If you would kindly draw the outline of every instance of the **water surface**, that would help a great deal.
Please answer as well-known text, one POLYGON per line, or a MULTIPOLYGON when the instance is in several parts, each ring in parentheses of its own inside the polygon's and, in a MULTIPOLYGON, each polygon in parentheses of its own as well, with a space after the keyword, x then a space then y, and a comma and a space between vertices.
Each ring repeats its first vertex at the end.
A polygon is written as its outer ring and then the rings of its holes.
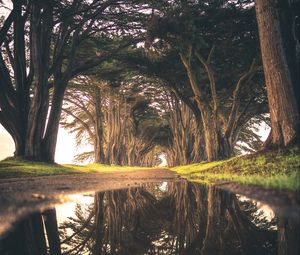
POLYGON ((148 184, 141 187, 101 192, 73 196, 75 202, 60 205, 40 213, 36 213, 19 223, 17 227, 0 240, 0 254, 7 255, 80 254, 103 255, 114 254, 119 255, 158 254, 191 255, 195 254, 206 255, 222 254, 226 255, 275 254, 299 254, 299 216, 291 210, 287 211, 273 210, 270 206, 237 194, 230 193, 214 188, 182 180, 178 182, 148 184))

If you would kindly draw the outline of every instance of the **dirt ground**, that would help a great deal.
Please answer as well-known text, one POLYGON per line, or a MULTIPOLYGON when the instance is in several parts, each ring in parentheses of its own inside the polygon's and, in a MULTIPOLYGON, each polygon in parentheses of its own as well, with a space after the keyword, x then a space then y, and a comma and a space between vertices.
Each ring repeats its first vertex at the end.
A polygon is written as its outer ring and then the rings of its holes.
MULTIPOLYGON (((18 220, 35 211, 41 211, 57 203, 61 203, 69 200, 68 195, 87 192, 110 190, 140 186, 145 183, 157 183, 167 181, 180 181, 180 176, 172 171, 165 169, 151 169, 153 170, 139 171, 141 170, 134 171, 107 173, 95 173, 68 175, 49 176, 29 178, 13 178, 0 180, 0 237, 12 227, 18 220)), ((215 184, 220 188, 265 202, 274 207, 283 207, 296 209, 300 213, 300 198, 299 193, 269 190, 253 186, 243 186, 227 182, 222 182, 215 184)))

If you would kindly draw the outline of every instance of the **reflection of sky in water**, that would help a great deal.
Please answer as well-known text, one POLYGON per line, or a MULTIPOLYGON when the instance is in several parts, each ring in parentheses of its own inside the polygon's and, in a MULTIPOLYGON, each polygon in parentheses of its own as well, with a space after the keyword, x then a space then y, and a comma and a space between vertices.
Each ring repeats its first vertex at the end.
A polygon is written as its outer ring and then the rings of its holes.
MULTIPOLYGON (((72 218, 76 218, 75 212, 76 206, 80 205, 80 210, 84 213, 81 215, 84 219, 88 217, 91 209, 94 205, 94 196, 89 194, 90 195, 75 195, 68 197, 73 201, 65 204, 56 206, 59 224, 65 223, 72 218)), ((160 230, 154 234, 150 232, 147 236, 152 236, 151 245, 157 248, 153 248, 156 252, 160 252, 160 254, 168 254, 168 250, 166 247, 174 245, 174 240, 178 239, 176 231, 171 233, 167 222, 167 226, 160 226, 160 230)), ((253 214, 257 218, 252 222, 259 227, 265 227, 265 222, 269 222, 274 218, 275 214, 271 208, 265 204, 250 199, 244 196, 236 196, 241 203, 241 208, 243 208, 245 203, 248 207, 250 204, 255 205, 256 210, 253 214), (260 224, 260 220, 262 220, 263 224, 260 224)), ((172 194, 172 189, 174 189, 174 183, 170 184, 167 182, 163 182, 155 185, 151 184, 148 184, 143 187, 146 191, 152 194, 157 201, 161 201, 172 194)), ((181 247, 187 247, 190 241, 188 239, 184 239, 181 247)), ((124 232, 128 231, 126 224, 121 227, 120 231, 124 232)), ((170 215, 177 214, 173 211, 167 211, 168 209, 163 213, 170 215)), ((72 244, 64 244, 63 247, 67 250, 69 250, 72 244)), ((182 218, 190 214, 191 213, 182 211, 182 218)), ((107 249, 113 249, 114 245, 107 243, 107 249)), ((182 197, 183 203, 192 203, 193 198, 184 202, 184 198, 182 197)), ((68 228, 66 234, 72 235, 74 232, 68 228)), ((195 205, 185 204, 187 207, 191 208, 195 205)), ((82 251, 80 254, 88 254, 90 253, 82 251)), ((191 227, 197 228, 198 223, 191 227)), ((157 220, 158 222, 163 220, 158 217, 157 220)), ((133 197, 129 197, 126 199, 136 199, 133 197)), ((117 194, 120 191, 112 191, 117 194)), ((173 222, 174 226, 179 222, 173 222)), ((270 229, 276 229, 273 225, 270 229)), ((180 206, 175 206, 175 208, 180 208, 180 206)), ((251 209, 251 206, 245 210, 251 209)), ((129 236, 127 240, 131 240, 129 236)), ((180 191, 178 189, 175 193, 180 191)), ((192 212, 193 215, 196 212, 192 212)), ((184 235, 188 235, 186 232, 184 235)), ((157 253, 150 253, 155 254, 157 253)), ((107 204, 107 198, 106 199, 107 204)))
POLYGON ((76 205, 76 204, 80 204, 82 207, 87 209, 89 205, 91 205, 94 201, 94 195, 88 194, 76 194, 72 195, 68 195, 66 198, 71 201, 63 204, 56 205, 55 208, 57 213, 57 217, 58 223, 60 223, 66 220, 67 220, 68 217, 74 217, 74 213, 76 205))
MULTIPOLYGON (((94 203, 94 195, 92 194, 74 194, 66 196, 66 200, 71 201, 65 203, 56 205, 55 208, 56 210, 58 223, 62 223, 68 219, 68 217, 73 217, 75 216, 74 212, 77 204, 80 204, 83 209, 88 209, 89 206, 93 203, 94 203)), ((167 192, 168 182, 163 182, 157 186, 161 192, 167 192)))
MULTIPOLYGON (((74 194, 66 196, 66 200, 71 201, 65 203, 56 205, 55 208, 57 213, 57 217, 58 223, 62 223, 63 221, 67 220, 68 217, 74 217, 75 213, 74 215, 75 208, 77 204, 80 204, 83 209, 87 209, 93 202, 94 204, 94 195, 92 194, 74 194)), ((163 192, 167 192, 168 182, 163 182, 157 186, 160 191, 163 192)))
POLYGON ((256 204, 258 209, 256 213, 260 215, 260 217, 264 217, 269 221, 271 221, 275 216, 275 214, 272 208, 268 205, 259 201, 252 199, 249 198, 245 196, 241 195, 237 195, 238 199, 241 201, 248 201, 256 204))
MULTIPOLYGON (((93 194, 73 195, 69 197, 70 202, 56 206, 57 221, 50 217, 49 211, 56 211, 51 209, 42 214, 37 213, 24 220, 22 227, 16 228, 16 234, 8 237, 5 244, 10 244, 9 239, 15 240, 16 236, 25 235, 28 239, 28 234, 33 229, 27 229, 29 225, 40 219, 44 230, 41 238, 47 239, 50 248, 50 241, 56 231, 63 254, 99 254, 100 250, 102 255, 154 255, 158 254, 189 255, 197 254, 206 255, 218 254, 235 255, 247 254, 268 255, 278 255, 289 254, 284 247, 290 247, 299 252, 298 239, 295 243, 291 237, 297 236, 297 231, 299 224, 299 218, 289 218, 285 215, 274 213, 270 207, 260 202, 252 200, 244 196, 237 195, 202 185, 181 180, 177 182, 164 182, 156 184, 146 184, 141 187, 101 192, 93 194), (51 224, 52 232, 47 229, 47 222, 51 224)), ((22 254, 20 253, 2 253, 1 246, 10 249, 9 245, 5 246, 0 240, 0 254, 22 254)), ((22 242, 19 249, 27 249, 27 242, 22 242)), ((37 237, 35 233, 29 236, 37 237)))

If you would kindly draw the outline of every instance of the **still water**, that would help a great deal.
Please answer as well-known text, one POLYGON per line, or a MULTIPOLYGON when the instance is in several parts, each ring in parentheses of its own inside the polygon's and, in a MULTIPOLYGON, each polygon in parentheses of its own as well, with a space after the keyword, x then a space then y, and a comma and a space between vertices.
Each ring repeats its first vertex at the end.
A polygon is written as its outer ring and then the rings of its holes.
POLYGON ((36 213, 19 223, 17 227, 0 240, 0 255, 36 255, 79 254, 104 255, 108 254, 123 255, 161 254, 172 255, 191 255, 195 254, 204 255, 230 255, 299 254, 299 216, 290 210, 288 212, 274 211, 267 205, 240 195, 230 193, 214 188, 182 180, 178 182, 153 184, 148 184, 141 187, 79 195, 73 197, 75 202, 60 205, 40 213, 36 213))

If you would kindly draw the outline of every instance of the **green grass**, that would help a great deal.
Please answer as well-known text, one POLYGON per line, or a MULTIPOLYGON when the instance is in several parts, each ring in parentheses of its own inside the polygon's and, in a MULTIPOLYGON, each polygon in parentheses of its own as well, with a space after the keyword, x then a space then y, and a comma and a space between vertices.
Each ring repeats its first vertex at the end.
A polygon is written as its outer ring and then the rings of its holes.
MULTIPOLYGON (((272 151, 261 154, 235 157, 227 160, 218 161, 207 163, 201 163, 175 167, 170 169, 192 181, 211 183, 221 181, 231 181, 242 184, 258 185, 268 188, 284 189, 293 191, 300 190, 300 151, 297 147, 283 151, 272 151)), ((20 159, 8 158, 0 162, 0 178, 28 177, 63 174, 72 174, 106 172, 113 172, 154 169, 152 168, 103 165, 101 164, 89 164, 84 166, 76 165, 68 165, 50 164, 38 162, 33 162, 20 159)))
POLYGON ((235 157, 227 160, 219 161, 208 163, 203 163, 174 167, 170 169, 175 171, 190 180, 194 181, 211 183, 221 181, 232 181, 237 183, 246 184, 257 185, 269 188, 292 190, 300 190, 300 151, 297 147, 283 151, 272 151, 261 154, 235 157))
POLYGON ((127 171, 140 170, 146 170, 152 168, 139 167, 117 166, 113 166, 101 164, 95 164, 95 163, 82 166, 80 165, 67 165, 51 164, 40 162, 35 162, 19 159, 12 158, 8 158, 0 162, 0 179, 5 178, 28 177, 41 176, 63 174, 69 174, 92 173, 98 173, 127 171))

